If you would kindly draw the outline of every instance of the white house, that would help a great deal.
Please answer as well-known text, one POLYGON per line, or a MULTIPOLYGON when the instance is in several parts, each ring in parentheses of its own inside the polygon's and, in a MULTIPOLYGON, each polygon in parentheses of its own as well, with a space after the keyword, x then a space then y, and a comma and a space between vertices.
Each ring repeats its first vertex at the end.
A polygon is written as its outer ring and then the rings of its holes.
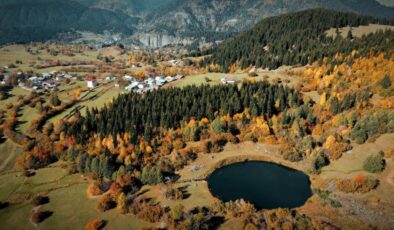
POLYGON ((56 85, 55 83, 50 81, 45 81, 47 82, 43 82, 42 85, 43 86, 47 89, 51 89, 57 86, 56 85))
POLYGON ((174 77, 175 80, 179 80, 183 78, 184 76, 179 74, 174 77))
POLYGON ((108 82, 112 81, 116 79, 114 76, 108 76, 104 79, 108 82))
POLYGON ((135 79, 135 78, 129 75, 125 75, 123 78, 123 80, 130 81, 134 81, 135 79))
POLYGON ((98 84, 95 78, 91 77, 90 77, 88 78, 87 79, 87 87, 92 89, 96 87, 97 87, 98 84))
POLYGON ((226 78, 221 78, 222 85, 223 84, 232 84, 236 83, 236 80, 232 78, 230 78, 224 77, 226 78))
POLYGON ((39 77, 36 76, 28 78, 29 81, 34 82, 38 81, 38 78, 39 77))
POLYGON ((46 73, 42 73, 42 77, 45 79, 47 79, 51 77, 52 75, 52 74, 45 72, 46 73))
POLYGON ((157 85, 162 86, 163 85, 167 82, 166 81, 162 76, 158 76, 155 78, 156 84, 157 85))
POLYGON ((170 82, 174 81, 174 78, 171 76, 167 76, 165 79, 165 81, 170 82))
POLYGON ((140 84, 138 83, 140 82, 134 81, 132 83, 125 87, 125 90, 129 91, 138 86, 140 84))

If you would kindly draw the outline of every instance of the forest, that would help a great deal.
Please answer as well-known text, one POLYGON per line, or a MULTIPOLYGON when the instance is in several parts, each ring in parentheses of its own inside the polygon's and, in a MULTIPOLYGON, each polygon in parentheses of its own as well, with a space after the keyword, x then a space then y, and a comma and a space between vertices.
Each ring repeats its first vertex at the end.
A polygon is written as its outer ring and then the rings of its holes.
POLYGON ((324 33, 331 28, 339 28, 347 26, 355 27, 372 23, 379 24, 394 24, 391 20, 360 16, 355 14, 338 12, 324 9, 313 9, 264 19, 258 23, 250 30, 241 34, 230 40, 204 53, 212 55, 204 60, 204 64, 216 64, 220 65, 222 71, 228 72, 231 65, 236 65, 244 69, 250 65, 254 65, 260 67, 275 69, 283 65, 303 65, 310 64, 316 61, 320 61, 325 57, 332 57, 338 52, 345 55, 350 54, 353 50, 357 50, 359 56, 365 56, 369 51, 382 52, 389 50, 394 44, 394 32, 390 31, 383 31, 358 38, 352 37, 351 30, 346 37, 336 36, 335 38, 329 37, 324 33))
POLYGON ((199 120, 203 118, 207 118, 212 121, 216 116, 231 115, 242 112, 246 108, 250 108, 252 116, 262 116, 269 118, 291 107, 295 107, 302 104, 302 100, 297 92, 293 89, 279 85, 272 85, 265 81, 252 84, 245 82, 239 89, 237 85, 225 86, 217 86, 211 87, 206 85, 200 86, 188 86, 182 89, 174 88, 151 92, 143 96, 133 93, 119 96, 113 103, 111 107, 105 107, 99 111, 95 109, 87 111, 87 115, 74 124, 65 127, 67 135, 76 137, 79 143, 84 143, 93 133, 99 133, 102 138, 108 135, 116 136, 118 134, 123 135, 128 132, 131 138, 129 142, 135 144, 139 137, 143 136, 145 140, 149 141, 155 135, 155 131, 162 129, 174 129, 179 128, 182 122, 188 121, 192 118, 199 120), (278 102, 278 106, 274 106, 278 102))

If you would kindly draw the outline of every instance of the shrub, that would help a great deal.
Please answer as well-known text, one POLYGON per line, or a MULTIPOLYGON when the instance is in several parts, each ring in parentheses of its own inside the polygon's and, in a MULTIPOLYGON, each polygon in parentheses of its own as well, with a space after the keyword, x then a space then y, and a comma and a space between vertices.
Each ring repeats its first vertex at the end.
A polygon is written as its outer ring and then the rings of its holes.
POLYGON ((98 202, 96 207, 98 211, 104 212, 108 210, 112 209, 116 207, 116 202, 114 202, 111 196, 111 195, 108 194, 104 196, 98 202))
POLYGON ((298 151, 286 151, 282 153, 283 158, 286 160, 293 162, 297 162, 302 160, 304 155, 302 152, 298 151))
POLYGON ((380 85, 385 89, 388 89, 392 84, 390 77, 387 75, 380 81, 380 85))
POLYGON ((96 181, 94 183, 90 184, 87 190, 87 193, 91 196, 96 196, 101 195, 105 192, 101 189, 101 185, 100 182, 96 181))
POLYGON ((181 220, 183 218, 184 210, 184 206, 181 204, 176 205, 174 208, 171 209, 171 215, 174 220, 181 220))
POLYGON ((153 223, 159 222, 164 212, 161 206, 158 205, 154 206, 147 204, 145 204, 142 209, 138 214, 138 217, 146 221, 153 223))
POLYGON ((347 193, 355 193, 353 192, 361 193, 365 193, 370 191, 378 186, 379 182, 378 180, 370 177, 365 177, 367 176, 361 174, 351 179, 346 179, 337 181, 336 184, 337 188, 341 191, 347 193))
POLYGON ((247 74, 249 75, 247 76, 252 77, 256 77, 259 75, 255 72, 251 72, 247 74))
POLYGON ((44 204, 49 203, 49 198, 46 196, 37 195, 33 197, 31 201, 32 205, 35 206, 43 205, 44 204))
POLYGON ((95 219, 91 221, 86 225, 85 229, 88 230, 98 230, 102 229, 105 225, 105 222, 103 220, 99 220, 95 219))
POLYGON ((0 210, 5 208, 9 206, 9 203, 7 202, 0 202, 0 210))
POLYGON ((383 157, 384 152, 383 154, 381 151, 381 153, 369 156, 364 162, 363 165, 363 169, 368 172, 375 173, 381 172, 384 170, 385 166, 385 161, 383 157))
POLYGON ((315 174, 319 174, 322 168, 330 163, 328 159, 323 152, 318 152, 316 156, 313 158, 311 168, 311 172, 315 174))
POLYGON ((162 182, 163 181, 163 177, 162 172, 161 172, 159 167, 154 166, 154 167, 149 166, 145 166, 142 171, 141 180, 144 184, 157 184, 162 182))
POLYGON ((40 209, 32 213, 31 220, 33 223, 37 224, 42 222, 53 214, 52 213, 51 211, 47 211, 40 209))
POLYGON ((175 188, 174 186, 170 185, 164 187, 164 195, 166 199, 171 200, 179 200, 183 199, 183 193, 181 189, 179 188, 175 188))

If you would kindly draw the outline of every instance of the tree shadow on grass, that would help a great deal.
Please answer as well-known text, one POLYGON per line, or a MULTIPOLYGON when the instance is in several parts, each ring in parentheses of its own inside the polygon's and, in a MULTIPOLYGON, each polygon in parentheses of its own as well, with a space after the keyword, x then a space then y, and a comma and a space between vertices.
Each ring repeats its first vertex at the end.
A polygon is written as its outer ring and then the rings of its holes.
POLYGON ((0 137, 0 144, 3 144, 7 139, 5 137, 1 136, 0 137))
POLYGON ((186 199, 190 197, 191 195, 187 190, 187 189, 189 186, 190 185, 186 185, 178 188, 182 193, 182 199, 186 199))
POLYGON ((208 229, 217 229, 225 222, 225 218, 221 216, 214 216, 212 217, 207 221, 208 229))

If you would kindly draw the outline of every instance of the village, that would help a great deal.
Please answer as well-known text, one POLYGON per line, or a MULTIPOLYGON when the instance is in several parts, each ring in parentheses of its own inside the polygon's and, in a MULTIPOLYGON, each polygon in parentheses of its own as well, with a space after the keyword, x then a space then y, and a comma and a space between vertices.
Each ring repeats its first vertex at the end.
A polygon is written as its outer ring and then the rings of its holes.
MULTIPOLYGON (((86 81, 86 87, 91 90, 103 84, 114 82, 114 87, 119 88, 125 92, 134 92, 140 94, 160 89, 163 86, 169 83, 177 81, 184 78, 184 75, 178 74, 165 76, 152 72, 147 73, 145 77, 141 79, 136 77, 131 74, 127 74, 122 77, 118 77, 111 75, 101 78, 93 76, 95 75, 90 74, 84 77, 80 75, 67 73, 68 72, 54 71, 39 73, 35 73, 31 71, 11 73, 8 70, 8 66, 3 66, 2 71, 3 75, 0 79, 0 85, 19 87, 28 91, 45 92, 49 92, 56 89, 63 84, 69 84, 72 80, 77 81, 86 81)), ((234 84, 238 82, 237 79, 229 77, 224 77, 220 79, 220 83, 225 85, 228 84, 234 84)))

